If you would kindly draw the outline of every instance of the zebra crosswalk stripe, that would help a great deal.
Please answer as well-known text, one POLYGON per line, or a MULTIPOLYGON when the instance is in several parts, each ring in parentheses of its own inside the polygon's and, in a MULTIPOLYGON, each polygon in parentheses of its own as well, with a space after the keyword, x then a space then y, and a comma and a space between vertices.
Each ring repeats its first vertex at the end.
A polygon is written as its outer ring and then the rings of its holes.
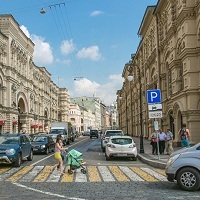
POLYGON ((68 166, 64 168, 66 174, 61 175, 58 169, 54 169, 52 173, 52 166, 24 166, 26 167, 14 168, 4 168, 1 172, 0 177, 0 181, 19 182, 113 182, 117 181, 121 182, 136 181, 146 181, 150 182, 163 181, 168 181, 165 175, 164 170, 160 170, 153 168, 144 167, 122 166, 89 166, 85 167, 87 173, 85 174, 81 173, 81 168, 75 170, 73 174, 67 174, 68 166))

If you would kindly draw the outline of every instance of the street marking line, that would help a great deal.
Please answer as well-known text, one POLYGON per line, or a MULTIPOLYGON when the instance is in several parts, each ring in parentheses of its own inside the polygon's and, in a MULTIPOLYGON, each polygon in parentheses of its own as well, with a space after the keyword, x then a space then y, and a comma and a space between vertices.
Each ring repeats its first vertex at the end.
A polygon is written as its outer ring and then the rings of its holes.
POLYGON ((107 167, 108 166, 98 166, 99 171, 104 182, 111 182, 115 181, 115 179, 107 167))
POLYGON ((34 191, 40 193, 51 196, 54 196, 67 199, 72 200, 85 200, 87 199, 78 198, 74 197, 76 198, 72 197, 69 197, 62 195, 54 193, 49 192, 45 192, 41 190, 35 189, 21 184, 14 182, 16 183, 12 183, 15 185, 19 187, 25 188, 25 189, 34 191))
POLYGON ((44 182, 48 177, 51 172, 52 168, 52 166, 45 166, 45 167, 38 175, 33 181, 34 182, 44 182))
POLYGON ((130 169, 131 169, 136 173, 142 178, 147 181, 152 182, 157 182, 158 180, 153 177, 139 168, 137 167, 130 167, 130 169))
POLYGON ((109 168, 118 181, 122 182, 129 181, 131 181, 126 177, 128 176, 124 175, 124 173, 116 166, 109 166, 109 168))
POLYGON ((89 181, 92 182, 100 182, 101 180, 101 178, 100 177, 96 166, 89 166, 88 169, 89 181))
POLYGON ((163 175, 166 176, 165 170, 159 169, 154 169, 154 171, 158 172, 158 173, 163 175))
POLYGON ((126 176, 132 180, 133 181, 144 181, 141 177, 134 172, 132 170, 125 166, 119 166, 120 170, 122 170, 123 173, 127 175, 126 176))
POLYGON ((67 173, 63 175, 61 179, 61 182, 73 182, 74 178, 74 173, 72 174, 68 174, 68 171, 69 167, 67 166, 65 170, 65 173, 67 173))
POLYGON ((167 181, 167 180, 166 176, 164 176, 160 174, 149 168, 141 168, 142 170, 146 172, 160 181, 167 181))
POLYGON ((0 174, 2 174, 7 171, 11 169, 11 167, 7 167, 5 168, 0 168, 0 174))
POLYGON ((81 168, 79 168, 75 170, 75 182, 87 182, 87 174, 83 174, 81 171, 81 168))
POLYGON ((14 182, 15 182, 19 180, 19 179, 33 168, 32 166, 25 166, 25 167, 10 177, 5 181, 14 182))

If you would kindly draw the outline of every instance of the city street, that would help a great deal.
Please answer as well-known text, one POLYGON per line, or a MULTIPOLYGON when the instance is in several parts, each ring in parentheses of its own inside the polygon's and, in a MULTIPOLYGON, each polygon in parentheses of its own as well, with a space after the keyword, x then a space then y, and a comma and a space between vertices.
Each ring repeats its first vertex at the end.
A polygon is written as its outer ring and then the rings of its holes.
POLYGON ((187 192, 180 190, 176 184, 167 181, 163 170, 151 167, 139 161, 134 161, 126 159, 117 159, 109 161, 105 161, 104 154, 100 148, 100 139, 92 139, 82 136, 69 146, 69 149, 75 149, 83 153, 83 158, 86 163, 87 174, 80 173, 80 168, 76 170, 73 175, 66 174, 61 176, 57 170, 51 172, 50 170, 55 161, 52 153, 46 156, 41 154, 34 155, 34 158, 32 162, 24 162, 20 168, 13 168, 9 166, 1 166, 0 170, 1 192, 0 199, 64 199, 86 199, 90 200, 103 199, 172 199, 200 199, 200 191, 194 192, 187 192))

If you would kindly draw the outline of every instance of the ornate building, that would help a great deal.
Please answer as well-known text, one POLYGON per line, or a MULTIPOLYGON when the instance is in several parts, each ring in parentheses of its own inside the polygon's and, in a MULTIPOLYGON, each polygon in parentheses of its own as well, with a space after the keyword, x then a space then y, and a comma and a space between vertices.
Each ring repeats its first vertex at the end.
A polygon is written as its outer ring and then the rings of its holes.
POLYGON ((58 107, 58 103, 59 93, 61 95, 62 91, 51 79, 51 74, 43 67, 39 67, 34 64, 33 60, 34 44, 23 32, 20 28, 19 25, 11 15, 0 15, 0 132, 13 132, 26 131, 30 133, 41 131, 48 131, 50 126, 50 121, 58 121, 58 111, 63 109, 58 107))
POLYGON ((200 141, 199 129, 200 127, 200 77, 199 79, 200 71, 200 0, 159 0, 156 6, 151 6, 147 8, 138 32, 141 38, 140 43, 135 54, 131 55, 131 61, 125 65, 122 75, 125 79, 122 89, 117 92, 118 96, 117 103, 118 101, 119 126, 131 135, 140 135, 141 128, 144 137, 149 137, 154 128, 153 119, 149 119, 148 112, 148 107, 146 99, 146 91, 149 89, 160 89, 162 94, 162 103, 163 117, 159 121, 159 125, 165 132, 167 128, 171 128, 177 142, 179 142, 178 132, 184 122, 191 131, 191 143, 196 143, 200 141), (127 78, 130 73, 133 74, 133 80, 129 82, 127 78))

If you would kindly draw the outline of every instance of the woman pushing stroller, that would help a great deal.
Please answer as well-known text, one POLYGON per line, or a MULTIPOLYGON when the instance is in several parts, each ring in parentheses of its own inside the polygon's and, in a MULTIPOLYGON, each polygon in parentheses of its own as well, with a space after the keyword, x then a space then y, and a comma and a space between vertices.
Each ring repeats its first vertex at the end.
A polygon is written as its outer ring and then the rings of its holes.
POLYGON ((62 145, 62 139, 59 137, 57 137, 55 145, 55 148, 54 153, 55 151, 54 157, 58 162, 54 165, 52 171, 58 166, 59 166, 60 175, 61 174, 65 174, 63 171, 63 161, 61 156, 61 152, 65 152, 67 149, 68 148, 63 148, 62 145))

